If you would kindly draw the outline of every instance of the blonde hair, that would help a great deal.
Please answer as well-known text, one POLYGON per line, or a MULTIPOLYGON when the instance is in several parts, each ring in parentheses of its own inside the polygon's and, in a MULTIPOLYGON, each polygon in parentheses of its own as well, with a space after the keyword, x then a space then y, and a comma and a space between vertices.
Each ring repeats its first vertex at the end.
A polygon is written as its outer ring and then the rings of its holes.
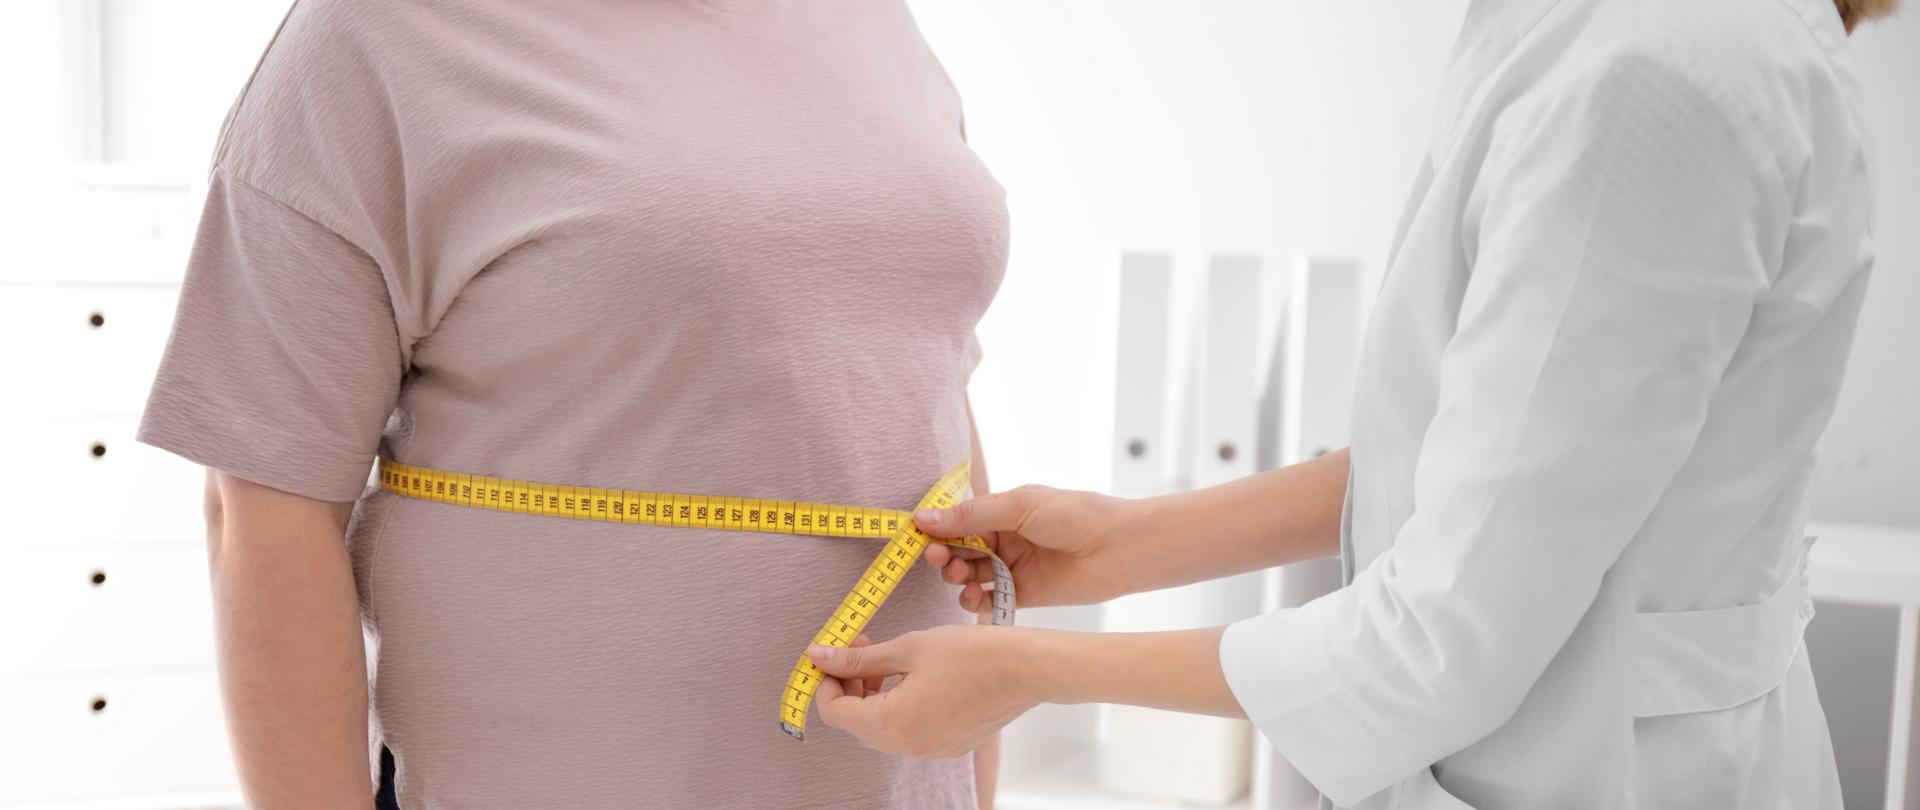
POLYGON ((1834 0, 1847 32, 1851 33, 1858 23, 1887 16, 1891 14, 1899 4, 1901 0, 1834 0))

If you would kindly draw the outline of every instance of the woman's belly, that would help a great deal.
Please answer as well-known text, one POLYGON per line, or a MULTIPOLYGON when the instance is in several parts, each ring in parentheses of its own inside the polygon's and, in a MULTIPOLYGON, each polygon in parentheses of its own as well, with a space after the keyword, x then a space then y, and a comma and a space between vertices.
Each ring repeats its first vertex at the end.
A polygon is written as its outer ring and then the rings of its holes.
MULTIPOLYGON (((351 533, 363 601, 378 642, 373 699, 379 730, 397 757, 404 806, 806 806, 856 802, 873 806, 958 807, 972 801, 969 762, 910 763, 860 749, 847 736, 831 731, 802 745, 780 733, 776 720, 777 698, 793 660, 878 548, 875 542, 591 523, 469 509, 373 493, 351 533)), ((929 568, 908 576, 869 631, 879 639, 937 624, 973 621, 929 568)))

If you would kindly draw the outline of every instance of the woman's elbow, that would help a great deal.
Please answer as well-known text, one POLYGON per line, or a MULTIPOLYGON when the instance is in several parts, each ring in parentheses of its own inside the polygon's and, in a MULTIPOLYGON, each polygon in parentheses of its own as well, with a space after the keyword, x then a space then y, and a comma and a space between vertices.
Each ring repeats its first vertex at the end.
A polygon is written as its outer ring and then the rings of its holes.
POLYGON ((306 555, 316 548, 338 546, 343 540, 355 503, 326 501, 279 490, 209 467, 203 495, 202 511, 206 526, 209 554, 217 570, 223 556, 228 557, 238 553, 263 554, 271 558, 306 555))
POLYGON ((210 560, 217 562, 218 558, 223 546, 223 531, 226 510, 220 483, 220 473, 212 468, 207 468, 203 493, 202 512, 205 525, 209 556, 210 560))

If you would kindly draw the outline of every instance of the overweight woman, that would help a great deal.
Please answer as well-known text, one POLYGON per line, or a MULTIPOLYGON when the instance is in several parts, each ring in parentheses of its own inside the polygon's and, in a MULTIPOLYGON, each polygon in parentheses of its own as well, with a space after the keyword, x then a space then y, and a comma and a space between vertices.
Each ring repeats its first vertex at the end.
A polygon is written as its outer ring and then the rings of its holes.
MULTIPOLYGON (((812 650, 827 672, 846 677, 907 676, 880 694, 841 696, 823 686, 822 719, 881 749, 928 756, 961 753, 1037 702, 1112 702, 1249 718, 1333 805, 1373 808, 1839 808, 1835 760, 1800 636, 1813 608, 1804 587, 1807 497, 1815 446, 1833 408, 1871 264, 1867 151, 1846 32, 1867 8, 1825 0, 1474 0, 1444 79, 1428 158, 1412 193, 1359 362, 1349 450, 1214 488, 1137 501, 1027 487, 916 518, 931 533, 993 532, 1025 604, 1082 603, 1340 553, 1348 587, 1303 606, 1205 630, 1106 636, 987 626, 935 629, 855 650, 812 650)), ((978 608, 986 567, 935 545, 927 554, 978 608)))
MULTIPOLYGON (((261 808, 368 807, 383 747, 389 806, 407 808, 864 807, 973 808, 976 770, 966 758, 927 763, 864 750, 843 734, 798 745, 774 728, 774 698, 821 615, 793 605, 833 605, 875 552, 869 543, 558 520, 436 504, 366 487, 375 453, 401 463, 533 481, 884 506, 911 504, 973 445, 964 389, 978 352, 972 329, 1000 282, 1008 237, 1002 190, 964 143, 959 100, 900 1, 299 0, 225 123, 175 325, 138 437, 210 467, 207 501, 221 678, 239 775, 250 804, 261 808)), ((883 636, 973 619, 933 578, 897 592, 873 632, 883 636)), ((991 795, 991 756, 981 757, 979 797, 991 795)))

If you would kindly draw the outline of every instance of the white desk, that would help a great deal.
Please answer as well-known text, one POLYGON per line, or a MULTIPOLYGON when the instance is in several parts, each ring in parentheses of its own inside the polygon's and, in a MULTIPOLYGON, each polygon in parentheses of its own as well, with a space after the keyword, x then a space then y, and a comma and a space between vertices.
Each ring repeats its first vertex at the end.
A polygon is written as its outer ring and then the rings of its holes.
MULTIPOLYGON (((1808 526, 1807 534, 1820 537, 1810 552, 1809 583, 1816 602, 1879 606, 1897 611, 1898 619, 1895 643, 1893 685, 1887 722, 1887 754, 1884 809, 1889 810, 1920 810, 1920 710, 1920 666, 1916 666, 1920 650, 1920 530, 1836 523, 1816 522, 1808 526)), ((1834 727, 1835 735, 1862 730, 1834 727)), ((1851 662, 1826 662, 1825 666, 1847 666, 1851 662)))

